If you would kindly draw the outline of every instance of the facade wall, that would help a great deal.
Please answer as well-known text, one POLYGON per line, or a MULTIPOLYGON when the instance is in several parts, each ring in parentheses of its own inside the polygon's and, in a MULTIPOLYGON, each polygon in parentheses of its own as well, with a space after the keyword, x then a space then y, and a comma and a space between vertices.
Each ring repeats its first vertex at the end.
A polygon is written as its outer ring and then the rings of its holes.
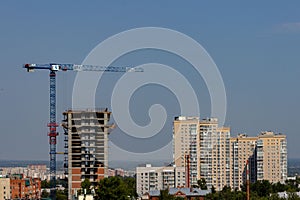
POLYGON ((10 189, 10 179, 8 178, 0 178, 0 199, 9 199, 11 198, 10 189))
POLYGON ((226 127, 218 127, 218 120, 215 118, 209 118, 200 121, 200 146, 199 144, 200 152, 200 178, 204 178, 206 180, 207 186, 209 189, 213 187, 217 190, 221 190, 224 186, 229 184, 230 180, 229 181, 230 175, 230 166, 229 151, 230 143, 229 145, 230 133, 230 128, 226 127))
POLYGON ((10 181, 11 187, 11 197, 14 198, 25 198, 24 190, 25 188, 25 181, 23 180, 12 180, 10 181))
POLYGON ((108 176, 108 136, 111 126, 109 123, 111 113, 106 110, 69 110, 63 113, 64 117, 64 126, 67 127, 68 137, 68 157, 69 195, 69 199, 79 190, 81 189, 81 182, 88 178, 93 185, 95 185, 102 179, 108 176))
POLYGON ((249 162, 249 172, 250 182, 253 182, 252 183, 256 181, 256 145, 258 137, 248 137, 248 136, 244 134, 240 134, 236 137, 234 137, 230 139, 230 158, 231 162, 230 167, 230 187, 233 189, 238 188, 236 189, 240 189, 242 185, 246 182, 246 165, 247 159, 249 162))
POLYGON ((263 132, 258 136, 257 147, 257 180, 268 180, 273 183, 280 182, 284 182, 287 178, 287 143, 285 135, 276 135, 272 132, 263 132))
POLYGON ((15 177, 11 177, 13 178, 10 178, 10 182, 11 198, 20 198, 39 199, 41 196, 41 180, 37 178, 31 179, 33 178, 22 178, 20 179, 15 177))
POLYGON ((175 118, 173 125, 173 157, 175 165, 179 167, 186 167, 189 160, 189 169, 190 185, 197 185, 197 181, 200 177, 199 170, 200 172, 200 154, 198 146, 199 146, 199 117, 184 117, 180 116, 175 118))

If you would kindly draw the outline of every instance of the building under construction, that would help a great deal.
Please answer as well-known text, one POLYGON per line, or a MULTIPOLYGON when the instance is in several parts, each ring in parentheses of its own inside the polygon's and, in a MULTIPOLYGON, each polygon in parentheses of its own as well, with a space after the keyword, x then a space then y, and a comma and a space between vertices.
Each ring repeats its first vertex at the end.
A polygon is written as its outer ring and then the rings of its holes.
POLYGON ((108 136, 110 128, 112 127, 109 123, 111 112, 107 111, 107 109, 102 109, 98 110, 68 110, 63 113, 64 118, 63 125, 65 132, 65 151, 66 149, 65 165, 68 175, 68 183, 69 199, 72 199, 72 196, 76 195, 77 191, 81 189, 81 182, 87 179, 94 185, 102 179, 107 176, 108 164, 108 136))

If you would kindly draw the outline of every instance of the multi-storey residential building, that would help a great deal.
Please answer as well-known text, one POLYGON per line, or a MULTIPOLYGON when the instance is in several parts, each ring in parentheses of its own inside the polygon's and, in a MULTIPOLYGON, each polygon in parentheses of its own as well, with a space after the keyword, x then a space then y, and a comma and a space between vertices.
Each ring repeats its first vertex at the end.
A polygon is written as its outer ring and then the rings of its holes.
POLYGON ((4 178, 0 177, 0 199, 4 199, 3 200, 7 199, 11 199, 10 188, 10 179, 8 178, 4 178))
POLYGON ((200 160, 199 147, 198 149, 199 143, 199 117, 188 117, 180 116, 175 118, 173 125, 173 157, 175 165, 179 167, 184 167, 188 168, 189 175, 185 178, 189 179, 187 182, 190 186, 193 185, 197 185, 197 182, 200 178, 199 170, 200 172, 200 160))
POLYGON ((272 132, 263 132, 255 137, 249 137, 244 134, 240 134, 236 137, 230 139, 230 162, 231 160, 230 168, 230 180, 231 180, 230 184, 231 188, 236 188, 240 189, 241 185, 245 184, 246 178, 246 163, 248 159, 249 163, 249 174, 250 182, 254 182, 258 180, 267 180, 273 183, 279 182, 284 182, 287 177, 287 155, 286 136, 281 134, 275 134, 272 132))
POLYGON ((230 136, 230 129, 227 127, 218 127, 218 120, 215 118, 209 118, 200 121, 198 117, 187 117, 181 116, 175 118, 174 123, 173 137, 174 141, 174 165, 188 168, 189 176, 185 177, 190 180, 190 186, 197 185, 197 181, 201 178, 205 179, 209 189, 213 186, 218 190, 222 189, 224 185, 229 185, 230 181, 230 167, 229 150, 230 144, 229 140, 230 136))
POLYGON ((140 196, 146 193, 147 192, 154 190, 161 190, 169 188, 180 187, 185 187, 185 167, 166 166, 162 167, 152 167, 151 164, 146 164, 145 166, 137 167, 136 170, 136 187, 138 195, 140 196))
POLYGON ((215 118, 209 118, 200 121, 200 142, 199 146, 200 152, 200 177, 205 179, 209 190, 213 185, 216 190, 221 190, 225 185, 229 185, 230 179, 230 169, 229 148, 230 128, 226 127, 218 127, 218 120, 215 118))
POLYGON ((67 144, 66 146, 68 154, 68 182, 69 200, 79 190, 81 189, 81 182, 88 178, 94 186, 101 179, 108 176, 108 136, 111 126, 109 123, 111 112, 104 110, 69 110, 63 113, 64 116, 63 125, 67 133, 67 144))
POLYGON ((246 165, 248 159, 249 168, 249 172, 250 182, 253 182, 252 183, 256 181, 256 145, 258 137, 249 137, 245 134, 240 134, 236 137, 234 137, 230 138, 230 184, 229 184, 232 189, 236 189, 234 188, 240 189, 242 185, 246 182, 246 165))
POLYGON ((281 134, 275 134, 272 132, 263 132, 258 136, 257 145, 257 180, 268 180, 273 183, 280 182, 284 182, 287 178, 287 143, 286 136, 281 134))

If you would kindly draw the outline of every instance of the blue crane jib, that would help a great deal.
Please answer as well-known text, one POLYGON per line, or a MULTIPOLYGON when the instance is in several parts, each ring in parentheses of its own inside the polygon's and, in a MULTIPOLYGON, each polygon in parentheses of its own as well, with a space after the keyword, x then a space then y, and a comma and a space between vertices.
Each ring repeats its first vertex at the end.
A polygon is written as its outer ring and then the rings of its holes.
POLYGON ((24 68, 26 68, 28 72, 32 72, 36 69, 44 69, 54 71, 54 72, 59 71, 67 71, 71 70, 76 71, 93 71, 112 72, 143 72, 143 68, 135 67, 124 67, 104 66, 87 65, 69 64, 58 64, 52 63, 50 64, 26 64, 25 63, 24 68))

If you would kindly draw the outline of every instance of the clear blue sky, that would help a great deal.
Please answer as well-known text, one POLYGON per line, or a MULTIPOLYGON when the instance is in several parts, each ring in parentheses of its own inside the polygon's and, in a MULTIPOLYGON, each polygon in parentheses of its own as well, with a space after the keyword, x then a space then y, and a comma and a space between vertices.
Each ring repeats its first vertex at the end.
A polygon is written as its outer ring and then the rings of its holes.
MULTIPOLYGON (((58 62, 65 63, 81 63, 87 55, 98 43, 115 34, 133 28, 151 26, 170 28, 186 34, 198 41, 207 50, 218 66, 225 84, 228 101, 226 124, 232 128, 232 136, 242 131, 253 137, 263 130, 271 130, 288 135, 289 158, 299 158, 299 145, 300 81, 300 22, 299 1, 254 1, 243 3, 239 1, 214 1, 206 2, 190 1, 184 2, 180 1, 116 1, 108 3, 97 1, 50 1, 0 1, 0 64, 1 68, 0 79, 0 135, 0 159, 27 159, 48 160, 48 141, 46 125, 48 121, 48 76, 47 72, 26 73, 21 67, 23 63, 31 62, 36 63, 58 62)), ((70 98, 74 75, 67 73, 59 76, 58 121, 62 120, 60 112, 70 107, 70 98)), ((201 117, 209 116, 209 102, 208 95, 204 91, 201 107, 201 117)), ((119 159, 118 155, 124 155, 112 148, 111 159, 119 159)), ((166 151, 156 158, 171 159, 171 153, 166 151)), ((104 103, 99 103, 101 107, 109 106, 104 103)), ((62 141, 57 149, 62 150, 62 141)), ((146 159, 151 159, 153 155, 149 155, 146 159)), ((138 159, 133 156, 127 159, 138 159)), ((137 117, 143 114, 137 113, 137 117)))

